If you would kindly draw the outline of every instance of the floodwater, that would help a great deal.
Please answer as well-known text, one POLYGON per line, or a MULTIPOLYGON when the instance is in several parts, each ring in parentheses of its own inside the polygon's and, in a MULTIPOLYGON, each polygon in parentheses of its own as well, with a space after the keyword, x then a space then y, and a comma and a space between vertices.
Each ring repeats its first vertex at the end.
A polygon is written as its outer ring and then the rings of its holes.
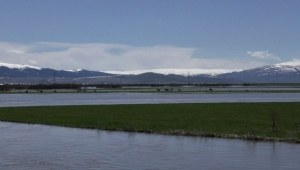
POLYGON ((300 165, 299 157, 300 149, 300 145, 294 144, 275 142, 255 142, 239 140, 196 137, 185 137, 135 133, 115 132, 69 128, 39 125, 18 124, 14 123, 0 122, 0 134, 1 138, 0 143, 0 170, 30 169, 33 170, 56 169, 66 169, 70 170, 85 169, 122 169, 126 170, 137 169, 173 169, 203 169, 207 170, 214 169, 268 169, 273 170, 280 169, 299 169, 300 165))
POLYGON ((198 93, 183 93, 181 94, 177 93, 173 93, 168 94, 164 93, 79 93, 62 93, 56 94, 47 93, 43 94, 0 94, 0 107, 17 106, 36 106, 59 105, 80 105, 115 104, 146 104, 169 103, 222 103, 226 102, 230 103, 239 102, 300 102, 300 93, 218 93, 214 94, 204 93, 196 94, 198 93))

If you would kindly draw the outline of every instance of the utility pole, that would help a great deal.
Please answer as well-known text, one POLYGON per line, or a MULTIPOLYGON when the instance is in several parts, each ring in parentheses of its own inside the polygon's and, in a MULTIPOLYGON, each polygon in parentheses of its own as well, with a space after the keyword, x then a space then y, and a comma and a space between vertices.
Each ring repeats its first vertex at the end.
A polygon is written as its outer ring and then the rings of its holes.
POLYGON ((53 75, 53 84, 56 84, 56 75, 54 74, 56 74, 54 70, 53 75))
POLYGON ((190 80, 189 71, 188 74, 188 84, 190 84, 190 80))

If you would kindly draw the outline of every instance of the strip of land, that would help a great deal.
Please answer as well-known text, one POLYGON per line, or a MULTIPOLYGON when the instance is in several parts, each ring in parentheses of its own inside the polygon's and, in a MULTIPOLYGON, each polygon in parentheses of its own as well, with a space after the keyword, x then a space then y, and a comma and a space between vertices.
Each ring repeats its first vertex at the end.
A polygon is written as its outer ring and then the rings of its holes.
POLYGON ((12 107, 0 108, 0 120, 3 121, 50 125, 70 127, 135 132, 177 135, 215 137, 267 141, 280 141, 300 143, 300 103, 293 103, 211 103, 189 104, 159 104, 115 105, 72 106, 50 106, 28 107, 12 107))

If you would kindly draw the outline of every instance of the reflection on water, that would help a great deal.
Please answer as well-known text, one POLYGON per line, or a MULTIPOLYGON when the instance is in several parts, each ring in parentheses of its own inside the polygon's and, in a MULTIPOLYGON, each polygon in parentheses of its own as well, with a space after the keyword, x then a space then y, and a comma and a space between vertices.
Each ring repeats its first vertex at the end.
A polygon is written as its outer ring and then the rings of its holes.
POLYGON ((183 94, 149 93, 101 93, 95 94, 91 93, 83 94, 78 94, 75 93, 71 94, 0 94, 0 107, 13 106, 30 106, 53 105, 81 105, 104 104, 127 104, 170 103, 207 103, 230 102, 300 102, 300 93, 235 93, 199 94, 183 94))
POLYGON ((129 133, 65 128, 39 125, 31 125, 0 122, 0 134, 1 138, 0 143, 0 169, 31 169, 35 170, 46 169, 298 169, 300 165, 298 158, 300 151, 300 145, 283 143, 257 142, 250 142, 238 140, 193 137, 168 136, 151 134, 129 133))

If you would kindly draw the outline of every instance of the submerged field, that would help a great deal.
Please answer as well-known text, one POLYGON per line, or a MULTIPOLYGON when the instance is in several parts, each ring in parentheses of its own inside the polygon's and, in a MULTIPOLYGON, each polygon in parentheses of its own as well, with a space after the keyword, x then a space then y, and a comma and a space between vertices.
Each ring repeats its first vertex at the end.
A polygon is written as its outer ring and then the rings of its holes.
POLYGON ((107 88, 87 87, 68 89, 49 89, 45 88, 35 89, 14 89, 7 91, 0 91, 0 94, 25 94, 48 93, 112 93, 112 92, 116 93, 120 92, 133 93, 207 93, 211 94, 216 93, 300 93, 300 85, 281 85, 265 86, 261 85, 253 86, 215 86, 217 85, 211 86, 207 85, 207 86, 192 85, 180 86, 160 86, 156 87, 148 86, 128 86, 124 85, 124 86, 112 88, 107 88))
POLYGON ((83 128, 87 128, 124 131, 153 133, 177 135, 204 136, 256 140, 300 142, 300 107, 299 103, 208 103, 206 104, 202 103, 200 104, 165 104, 121 105, 104 105, 82 106, 50 106, 28 107, 12 107, 0 108, 0 120, 4 121, 61 126, 83 128))

